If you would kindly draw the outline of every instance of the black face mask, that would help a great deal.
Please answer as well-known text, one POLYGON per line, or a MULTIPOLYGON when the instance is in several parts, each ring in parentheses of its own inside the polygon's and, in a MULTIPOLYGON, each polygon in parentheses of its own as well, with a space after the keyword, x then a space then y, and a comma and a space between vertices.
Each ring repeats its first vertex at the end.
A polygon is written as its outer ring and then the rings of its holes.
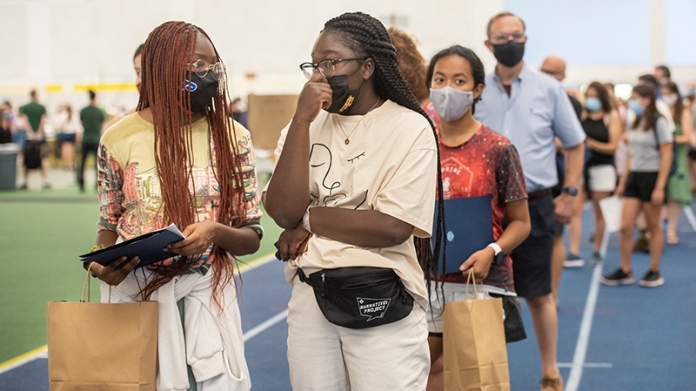
POLYGON ((326 79, 332 89, 332 105, 325 110, 331 113, 343 113, 350 108, 359 97, 360 89, 355 90, 351 90, 347 83, 348 75, 337 75, 326 79))
POLYGON ((213 98, 217 92, 218 86, 218 80, 213 72, 209 72, 203 79, 194 73, 191 74, 191 81, 186 80, 183 87, 191 92, 190 98, 191 102, 190 112, 194 113, 199 113, 204 112, 211 106, 213 98))
POLYGON ((511 40, 506 43, 497 45, 492 45, 494 50, 494 55, 498 62, 505 66, 509 67, 513 67, 517 65, 522 59, 524 54, 525 48, 525 42, 516 42, 511 40))

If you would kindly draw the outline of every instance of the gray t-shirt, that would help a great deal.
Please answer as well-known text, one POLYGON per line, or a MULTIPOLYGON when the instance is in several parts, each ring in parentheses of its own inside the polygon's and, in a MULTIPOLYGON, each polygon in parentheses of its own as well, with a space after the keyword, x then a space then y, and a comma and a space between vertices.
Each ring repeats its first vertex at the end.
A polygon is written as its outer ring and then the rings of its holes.
MULTIPOLYGON (((643 122, 641 121, 637 128, 629 128, 628 135, 629 163, 629 170, 636 172, 658 172, 660 167, 661 155, 657 145, 654 131, 651 127, 648 131, 643 130, 643 122)), ((672 133, 669 130, 668 120, 661 116, 657 119, 657 133, 660 144, 671 143, 673 139, 672 133)))

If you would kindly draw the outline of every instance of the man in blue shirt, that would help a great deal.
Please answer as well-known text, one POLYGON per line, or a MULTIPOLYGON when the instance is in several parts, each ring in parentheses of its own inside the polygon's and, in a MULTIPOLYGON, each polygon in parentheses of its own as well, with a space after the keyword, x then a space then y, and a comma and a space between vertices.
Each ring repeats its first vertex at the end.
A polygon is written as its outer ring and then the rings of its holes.
POLYGON ((490 19, 488 26, 486 46, 492 51, 497 61, 495 70, 486 76, 486 86, 476 107, 475 118, 508 138, 518 150, 523 168, 528 196, 532 229, 529 238, 512 252, 515 286, 518 295, 526 298, 533 319, 542 361, 542 391, 563 390, 563 382, 556 363, 558 325, 555 301, 551 294, 551 261, 556 221, 567 225, 572 214, 583 165, 585 135, 566 94, 559 82, 526 66, 523 60, 526 39, 524 22, 513 14, 504 11, 490 19), (554 199, 551 194, 551 189, 557 182, 555 137, 560 139, 566 154, 565 177, 562 194, 554 199))

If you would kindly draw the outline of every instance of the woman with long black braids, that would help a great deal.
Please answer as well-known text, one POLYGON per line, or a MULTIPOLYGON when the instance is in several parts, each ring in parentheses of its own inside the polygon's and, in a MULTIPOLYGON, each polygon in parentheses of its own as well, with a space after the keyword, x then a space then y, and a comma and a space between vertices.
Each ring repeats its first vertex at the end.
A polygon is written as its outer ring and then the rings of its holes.
MULTIPOLYGON (((432 230, 436 187, 442 193, 434 129, 399 71, 395 50, 383 25, 373 17, 362 13, 346 13, 327 22, 314 45, 311 62, 300 66, 309 79, 299 96, 297 109, 289 126, 283 130, 276 152, 277 165, 266 192, 265 205, 270 216, 284 229, 278 244, 280 257, 287 261, 286 276, 293 287, 288 316, 288 356, 292 387, 296 390, 425 390, 429 368, 428 336, 425 312, 428 296, 420 263, 426 271, 432 270, 429 238, 432 230)), ((440 238, 442 226, 441 220, 436 231, 440 238)), ((436 239, 435 254, 440 249, 436 239)))
POLYGON ((105 266, 92 263, 89 267, 93 274, 111 287, 102 286, 102 301, 121 302, 151 300, 159 302, 158 335, 157 390, 249 390, 251 386, 244 356, 244 348, 234 275, 236 256, 253 253, 258 249, 261 233, 253 151, 248 131, 228 118, 225 68, 211 40, 201 28, 185 22, 166 22, 154 29, 147 38, 142 51, 142 82, 137 112, 127 116, 106 131, 101 139, 98 154, 98 182, 100 205, 97 245, 107 247, 175 223, 183 232, 185 239, 168 245, 168 250, 179 255, 156 264, 135 269, 140 259, 122 257, 105 266))

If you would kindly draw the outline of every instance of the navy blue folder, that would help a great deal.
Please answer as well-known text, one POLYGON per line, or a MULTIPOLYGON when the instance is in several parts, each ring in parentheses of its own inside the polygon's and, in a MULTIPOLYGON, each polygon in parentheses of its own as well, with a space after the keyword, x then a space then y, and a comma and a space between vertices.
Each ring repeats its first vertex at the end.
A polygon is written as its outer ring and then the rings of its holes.
POLYGON ((167 227, 145 234, 98 251, 80 255, 81 262, 96 262, 102 265, 107 265, 125 255, 129 259, 135 256, 140 256, 140 261, 136 267, 138 268, 178 255, 178 254, 163 250, 166 246, 172 243, 183 240, 185 237, 173 223, 167 227))
MULTIPOLYGON (((491 199, 490 195, 476 197, 448 199, 444 201, 446 232, 444 236, 447 242, 445 274, 462 272, 458 269, 464 261, 475 252, 484 248, 493 241, 493 233, 491 199)), ((433 232, 433 240, 435 236, 438 212, 436 205, 433 232)), ((438 261, 437 273, 442 271, 442 255, 438 261)))

